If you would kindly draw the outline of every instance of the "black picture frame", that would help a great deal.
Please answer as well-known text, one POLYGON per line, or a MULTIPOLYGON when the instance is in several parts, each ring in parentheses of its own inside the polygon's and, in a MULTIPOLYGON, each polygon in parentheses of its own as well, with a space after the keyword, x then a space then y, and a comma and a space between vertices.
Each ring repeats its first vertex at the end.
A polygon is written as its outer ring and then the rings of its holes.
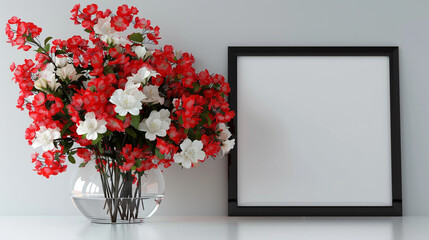
POLYGON ((230 124, 230 129, 232 133, 232 137, 236 139, 236 147, 229 153, 228 180, 228 215, 231 216, 402 216, 401 161, 400 122, 399 79, 399 68, 398 47, 394 46, 358 47, 250 47, 230 46, 228 49, 228 77, 231 90, 229 101, 232 110, 236 112, 236 117, 230 124), (238 168, 237 163, 237 153, 240 146, 240 139, 237 139, 237 120, 240 116, 240 109, 237 109, 237 58, 241 56, 387 56, 389 60, 390 92, 391 153, 392 199, 392 206, 239 206, 237 200, 237 172, 238 168))

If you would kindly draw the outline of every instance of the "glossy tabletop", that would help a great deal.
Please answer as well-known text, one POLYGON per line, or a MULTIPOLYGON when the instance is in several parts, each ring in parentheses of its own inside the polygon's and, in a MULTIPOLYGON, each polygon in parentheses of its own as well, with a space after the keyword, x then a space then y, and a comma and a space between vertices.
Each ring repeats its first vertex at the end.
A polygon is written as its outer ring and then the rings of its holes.
POLYGON ((356 217, 333 217, 248 217, 169 217, 155 216, 146 222, 139 224, 119 224, 115 225, 105 224, 94 224, 79 216, 17 216, 9 217, 3 215, 0 219, 0 239, 9 240, 17 239, 48 240, 53 239, 57 240, 80 239, 112 239, 116 240, 125 239, 129 240, 138 239, 174 239, 179 240, 206 239, 227 240, 238 239, 248 240, 257 239, 287 239, 312 240, 316 239, 343 240, 347 239, 366 240, 389 240, 410 239, 414 240, 429 239, 429 217, 356 217))

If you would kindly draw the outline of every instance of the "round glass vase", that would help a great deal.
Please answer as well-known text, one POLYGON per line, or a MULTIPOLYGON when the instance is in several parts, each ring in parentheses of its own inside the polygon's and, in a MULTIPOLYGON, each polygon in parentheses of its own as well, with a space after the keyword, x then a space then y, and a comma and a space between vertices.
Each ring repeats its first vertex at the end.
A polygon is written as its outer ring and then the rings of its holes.
POLYGON ((140 176, 131 177, 131 172, 127 173, 123 173, 118 169, 106 170, 104 174, 97 171, 95 161, 91 160, 86 166, 77 168, 73 174, 70 184, 72 201, 79 212, 92 222, 97 223, 140 223, 152 216, 157 210, 164 197, 165 185, 163 174, 159 168, 146 171, 140 176))

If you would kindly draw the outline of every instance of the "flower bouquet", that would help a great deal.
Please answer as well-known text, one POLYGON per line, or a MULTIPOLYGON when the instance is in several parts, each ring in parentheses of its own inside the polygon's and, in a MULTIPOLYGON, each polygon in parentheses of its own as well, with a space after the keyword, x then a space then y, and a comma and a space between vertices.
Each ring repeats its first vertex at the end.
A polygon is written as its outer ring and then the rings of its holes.
POLYGON ((231 88, 221 74, 211 74, 206 70, 197 73, 193 66, 195 61, 192 54, 185 52, 175 52, 172 46, 166 45, 162 48, 155 48, 159 39, 159 26, 151 26, 151 21, 137 16, 139 10, 122 4, 115 13, 110 10, 101 11, 95 3, 82 8, 78 4, 71 10, 73 23, 82 26, 87 35, 87 39, 77 35, 65 40, 48 37, 42 40, 40 36, 42 29, 31 22, 26 22, 17 17, 12 17, 5 26, 9 44, 25 51, 32 49, 36 52, 34 60, 28 59, 21 65, 12 64, 13 80, 19 85, 20 91, 17 106, 22 110, 27 109, 33 122, 25 131, 25 138, 34 148, 42 147, 44 152, 32 154, 36 173, 47 178, 67 170, 66 160, 74 165, 76 155, 83 160, 78 167, 84 167, 91 162, 100 178, 105 201, 103 207, 111 222, 122 220, 131 221, 138 218, 139 198, 142 194, 140 189, 145 173, 160 166, 167 168, 174 162, 185 168, 191 168, 211 157, 215 157, 221 150, 223 154, 235 146, 227 125, 235 115, 226 100, 231 88))

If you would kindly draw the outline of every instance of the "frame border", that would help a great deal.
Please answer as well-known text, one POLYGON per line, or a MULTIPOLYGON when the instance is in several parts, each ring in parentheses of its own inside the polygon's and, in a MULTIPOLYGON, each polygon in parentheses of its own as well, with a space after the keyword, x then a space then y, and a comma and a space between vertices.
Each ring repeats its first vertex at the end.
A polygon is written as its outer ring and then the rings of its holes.
POLYGON ((230 128, 233 138, 237 139, 237 119, 239 116, 239 112, 237 108, 237 58, 240 56, 385 56, 389 57, 390 93, 391 145, 392 206, 289 206, 238 206, 237 199, 237 191, 238 187, 237 176, 237 150, 239 146, 239 141, 236 142, 236 147, 228 154, 228 216, 402 216, 402 197, 401 174, 401 147, 400 124, 399 77, 399 65, 398 46, 352 47, 276 47, 228 46, 228 77, 231 90, 230 96, 228 101, 232 110, 236 112, 236 116, 230 124, 230 128))

